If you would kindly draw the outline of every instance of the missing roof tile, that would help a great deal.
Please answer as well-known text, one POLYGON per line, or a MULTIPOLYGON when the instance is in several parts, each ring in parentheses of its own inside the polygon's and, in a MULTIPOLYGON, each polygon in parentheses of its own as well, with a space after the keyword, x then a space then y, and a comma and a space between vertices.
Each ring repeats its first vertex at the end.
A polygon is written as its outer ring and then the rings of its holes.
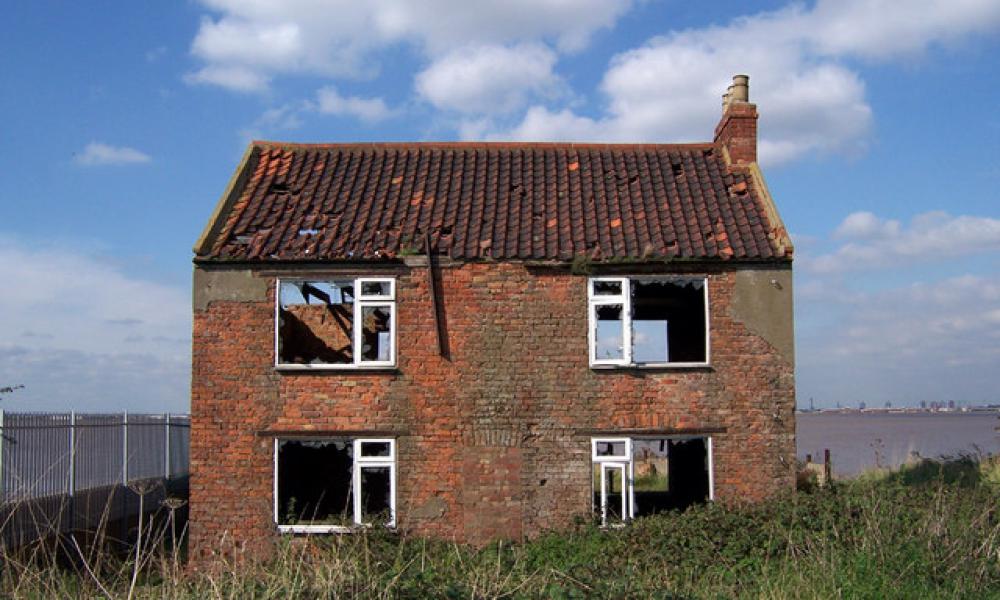
POLYGON ((270 184, 268 189, 268 193, 281 195, 290 193, 290 189, 288 184, 283 182, 274 182, 270 184))

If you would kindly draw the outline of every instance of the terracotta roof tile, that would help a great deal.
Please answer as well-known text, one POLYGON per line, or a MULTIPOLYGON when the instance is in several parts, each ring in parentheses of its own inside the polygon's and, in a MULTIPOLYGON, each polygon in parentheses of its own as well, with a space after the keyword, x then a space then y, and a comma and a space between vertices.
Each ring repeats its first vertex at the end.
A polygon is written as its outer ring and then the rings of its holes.
POLYGON ((486 143, 430 143, 302 145, 255 142, 247 166, 248 172, 212 243, 199 259, 264 261, 277 260, 379 260, 422 250, 427 234, 435 251, 461 260, 502 259, 571 261, 577 254, 604 259, 767 259, 782 258, 768 238, 774 228, 747 172, 730 170, 717 149, 710 144, 671 145, 486 143))

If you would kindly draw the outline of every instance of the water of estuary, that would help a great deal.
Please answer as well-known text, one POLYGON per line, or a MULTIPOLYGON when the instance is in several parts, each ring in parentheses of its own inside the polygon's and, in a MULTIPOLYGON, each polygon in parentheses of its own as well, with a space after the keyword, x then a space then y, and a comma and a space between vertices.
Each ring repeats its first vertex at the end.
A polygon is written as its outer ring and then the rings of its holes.
POLYGON ((1000 454, 1000 412, 917 412, 907 413, 885 412, 825 412, 821 413, 801 413, 797 415, 797 455, 802 460, 810 453, 815 461, 822 461, 824 449, 830 449, 834 476, 850 476, 875 466, 894 467, 906 462, 914 451, 921 457, 955 456, 963 453, 984 454, 1000 454))

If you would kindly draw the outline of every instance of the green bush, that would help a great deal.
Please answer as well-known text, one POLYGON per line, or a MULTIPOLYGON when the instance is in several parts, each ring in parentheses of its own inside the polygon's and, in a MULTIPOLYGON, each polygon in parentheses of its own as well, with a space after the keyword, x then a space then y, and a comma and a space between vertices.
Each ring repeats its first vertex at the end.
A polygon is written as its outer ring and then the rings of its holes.
POLYGON ((944 462, 925 461, 876 478, 862 478, 749 506, 729 507, 715 504, 639 519, 621 529, 604 530, 582 522, 570 531, 546 534, 522 544, 497 543, 478 549, 439 541, 425 540, 376 529, 349 536, 283 539, 269 561, 221 562, 214 570, 183 570, 175 554, 152 549, 136 571, 134 562, 105 559, 98 568, 89 563, 67 567, 39 552, 32 556, 8 556, 0 574, 0 596, 34 598, 75 597, 198 598, 710 598, 751 597, 776 598, 939 598, 943 597, 1000 598, 1000 520, 996 511, 1000 493, 997 462, 962 457, 944 462))

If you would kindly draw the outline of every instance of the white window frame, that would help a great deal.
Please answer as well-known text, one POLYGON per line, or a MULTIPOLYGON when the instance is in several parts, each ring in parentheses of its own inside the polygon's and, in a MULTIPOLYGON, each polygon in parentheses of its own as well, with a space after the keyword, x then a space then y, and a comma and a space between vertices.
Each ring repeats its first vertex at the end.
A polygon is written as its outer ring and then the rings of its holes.
MULTIPOLYGON (((601 483, 600 498, 602 503, 601 510, 601 527, 614 527, 623 525, 623 522, 607 523, 607 511, 604 502, 605 495, 604 484, 604 465, 624 466, 627 479, 624 483, 627 490, 627 511, 626 521, 635 518, 634 464, 633 455, 633 441, 638 440, 657 440, 664 439, 671 440, 704 439, 707 457, 708 499, 711 503, 715 500, 714 463, 713 440, 712 435, 642 435, 627 437, 596 437, 591 439, 592 448, 590 474, 591 486, 593 486, 593 465, 601 464, 601 483), (625 442, 626 456, 597 456, 597 443, 614 443, 625 442)), ((592 506, 592 511, 596 508, 592 506)))
POLYGON ((634 505, 633 482, 634 478, 632 454, 632 439, 628 437, 604 437, 600 438, 592 438, 592 448, 590 478, 593 486, 593 465, 600 465, 600 479, 601 485, 599 494, 600 500, 601 525, 605 527, 622 525, 628 520, 634 518, 634 505), (608 524, 606 494, 605 466, 620 468, 623 473, 622 513, 623 521, 608 524), (599 456, 597 450, 598 443, 621 443, 625 444, 625 456, 599 456))
POLYGON ((711 366, 709 284, 708 276, 651 276, 633 275, 621 277, 592 277, 588 279, 588 327, 589 363, 592 368, 624 367, 631 368, 693 368, 711 366), (686 281, 699 279, 703 282, 705 339, 705 360, 701 362, 675 362, 637 363, 633 362, 632 342, 631 281, 686 281), (597 308, 608 305, 623 305, 622 359, 598 358, 596 344, 597 308), (621 286, 621 293, 617 295, 598 295, 594 293, 595 282, 618 282, 621 286))
POLYGON ((631 356, 631 308, 629 288, 629 279, 625 277, 595 277, 588 280, 589 327, 588 332, 590 362, 591 366, 626 366, 630 364, 631 356), (622 305, 622 321, 623 325, 622 340, 622 358, 597 358, 597 309, 603 306, 622 305), (620 283, 621 293, 617 295, 598 295, 594 293, 594 287, 597 282, 603 282, 620 283))
POLYGON ((361 512, 361 472, 362 468, 385 467, 390 468, 390 519, 384 525, 393 529, 396 525, 396 498, 397 492, 396 457, 396 440, 391 438, 355 438, 335 436, 321 436, 319 437, 275 437, 273 445, 273 519, 279 531, 283 533, 301 534, 320 533, 351 533, 362 527, 370 527, 374 524, 363 522, 361 512), (293 441, 305 438, 312 441, 340 439, 350 439, 352 443, 353 461, 352 467, 353 519, 353 526, 313 524, 303 524, 287 525, 279 523, 278 472, 278 459, 279 445, 281 441, 293 441), (374 443, 389 443, 390 457, 361 457, 361 444, 374 443))
POLYGON ((370 526, 372 523, 363 523, 362 515, 361 471, 365 468, 389 468, 390 476, 390 519, 384 524, 388 527, 394 528, 396 524, 396 449, 395 440, 388 438, 359 438, 354 440, 354 464, 352 468, 353 486, 354 514, 355 524, 359 526, 370 526), (389 443, 390 457, 362 457, 361 448, 364 443, 389 443))
POLYGON ((355 370, 395 368, 397 358, 397 339, 396 280, 390 277, 361 277, 357 278, 331 276, 311 278, 301 277, 276 279, 274 319, 274 368, 281 370, 355 370), (352 363, 301 364, 280 362, 280 326, 281 288, 282 282, 325 281, 336 281, 338 280, 352 280, 355 292, 352 313, 352 363), (389 349, 389 360, 385 361, 361 360, 361 343, 363 328, 361 317, 365 307, 387 308, 390 312, 390 325, 391 331, 389 349), (361 295, 362 286, 366 283, 389 283, 389 295, 361 295))

